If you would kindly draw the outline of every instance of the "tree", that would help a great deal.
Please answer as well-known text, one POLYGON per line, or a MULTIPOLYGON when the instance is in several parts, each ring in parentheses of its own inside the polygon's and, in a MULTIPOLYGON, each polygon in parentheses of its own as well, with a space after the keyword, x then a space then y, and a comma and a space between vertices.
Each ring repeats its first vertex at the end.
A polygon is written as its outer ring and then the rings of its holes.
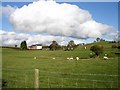
POLYGON ((91 47, 90 50, 94 52, 96 55, 97 56, 98 56, 103 53, 103 46, 101 45, 95 45, 91 47))
POLYGON ((52 44, 49 46, 50 50, 57 50, 61 48, 59 44, 55 41, 52 41, 52 44))
POLYGON ((26 50, 27 49, 27 45, 26 41, 22 41, 20 47, 22 50, 26 50))
POLYGON ((98 38, 97 36, 96 41, 99 42, 100 40, 99 36, 98 38))
POLYGON ((100 41, 100 42, 105 41, 105 40, 101 38, 100 41))
POLYGON ((69 43, 68 41, 68 44, 66 48, 66 50, 71 51, 73 51, 75 49, 76 45, 72 39, 69 43))
POLYGON ((17 45, 14 46, 17 48, 17 45))

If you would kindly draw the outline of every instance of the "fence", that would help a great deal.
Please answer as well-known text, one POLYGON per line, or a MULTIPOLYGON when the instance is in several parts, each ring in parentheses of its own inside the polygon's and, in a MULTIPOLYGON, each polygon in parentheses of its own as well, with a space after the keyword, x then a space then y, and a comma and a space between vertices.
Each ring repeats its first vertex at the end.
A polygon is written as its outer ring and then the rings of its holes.
POLYGON ((34 84, 33 82, 34 78, 34 70, 30 70, 24 69, 25 70, 17 69, 19 70, 15 69, 3 69, 2 72, 2 76, 3 74, 2 80, 4 80, 3 84, 4 82, 7 83, 3 86, 6 88, 33 88, 34 84))
POLYGON ((118 79, 119 75, 115 75, 99 74, 81 74, 75 73, 59 72, 52 72, 37 70, 26 70, 28 69, 24 70, 8 69, 3 69, 3 78, 6 82, 6 86, 4 87, 9 88, 38 88, 36 87, 43 88, 117 88, 118 86, 118 82, 119 84, 118 79))

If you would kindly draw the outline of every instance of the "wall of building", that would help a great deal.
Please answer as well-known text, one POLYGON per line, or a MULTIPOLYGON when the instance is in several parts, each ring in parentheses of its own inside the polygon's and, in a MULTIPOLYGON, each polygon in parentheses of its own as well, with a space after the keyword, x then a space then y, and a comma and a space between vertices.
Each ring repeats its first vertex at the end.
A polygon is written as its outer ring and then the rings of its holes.
POLYGON ((37 46, 36 50, 37 49, 42 49, 42 46, 37 46))

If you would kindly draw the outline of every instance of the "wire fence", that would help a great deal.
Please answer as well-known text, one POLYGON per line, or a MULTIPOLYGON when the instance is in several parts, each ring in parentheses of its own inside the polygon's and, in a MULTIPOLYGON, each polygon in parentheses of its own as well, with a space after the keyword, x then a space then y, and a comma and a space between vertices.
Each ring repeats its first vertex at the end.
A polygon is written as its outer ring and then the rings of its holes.
POLYGON ((51 87, 66 88, 117 88, 118 86, 118 76, 120 75, 115 75, 99 74, 84 74, 68 73, 59 72, 55 73, 57 72, 52 72, 40 71, 40 84, 45 85, 44 87, 53 88, 51 87), (46 82, 42 81, 43 77, 45 81, 46 78, 46 82))
MULTIPOLYGON (((43 71, 39 70, 39 76, 38 74, 39 81, 38 79, 39 83, 39 88, 118 88, 119 83, 118 79, 119 75, 115 75, 111 74, 112 75, 104 74, 91 74, 93 73, 89 74, 76 73, 60 72, 56 72, 52 71, 54 72, 43 71)), ((20 70, 12 69, 4 69, 2 70, 3 72, 3 80, 5 80, 6 84, 5 86, 4 84, 4 88, 35 88, 35 72, 34 68, 33 70, 22 69, 20 70)))
POLYGON ((2 83, 7 83, 2 87, 5 88, 3 87, 8 88, 33 88, 34 86, 34 81, 33 83, 34 79, 34 70, 22 70, 18 69, 20 70, 14 69, 3 69, 2 72, 3 72, 2 75, 3 75, 2 80, 3 80, 5 81, 2 83))

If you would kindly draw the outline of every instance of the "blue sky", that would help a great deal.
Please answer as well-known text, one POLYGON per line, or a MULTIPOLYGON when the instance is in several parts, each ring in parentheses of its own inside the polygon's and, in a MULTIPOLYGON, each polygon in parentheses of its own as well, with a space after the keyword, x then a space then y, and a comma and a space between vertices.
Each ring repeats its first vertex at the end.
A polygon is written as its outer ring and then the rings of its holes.
MULTIPOLYGON (((74 4, 78 6, 83 9, 88 10, 92 15, 92 16, 96 21, 104 23, 115 27, 116 30, 118 30, 118 2, 65 2, 67 3, 74 4)), ((25 5, 27 5, 32 2, 3 2, 2 5, 3 6, 9 5, 14 6, 21 7, 25 5)), ((3 18, 2 23, 5 24, 6 25, 4 28, 4 25, 3 26, 3 30, 5 28, 6 30, 11 30, 8 28, 12 28, 11 26, 7 24, 7 23, 10 21, 5 18, 3 18)))
MULTIPOLYGON (((92 18, 96 21, 100 23, 106 24, 112 26, 113 26, 114 30, 117 31, 118 29, 118 3, 116 2, 65 2, 71 4, 76 5, 81 8, 85 10, 89 11, 92 16, 92 18)), ((5 16, 2 16, 2 26, 0 26, 1 29, 7 31, 11 32, 14 29, 9 21, 9 18, 5 16)), ((12 7, 16 6, 14 7, 19 7, 19 8, 23 6, 24 5, 26 5, 30 3, 31 2, 5 2, 1 4, 3 5, 1 6, 5 6, 4 7, 8 5, 12 6, 12 7)), ((92 41, 94 39, 88 39, 88 41, 92 41)), ((63 2, 58 2, 61 3, 63 2)))

